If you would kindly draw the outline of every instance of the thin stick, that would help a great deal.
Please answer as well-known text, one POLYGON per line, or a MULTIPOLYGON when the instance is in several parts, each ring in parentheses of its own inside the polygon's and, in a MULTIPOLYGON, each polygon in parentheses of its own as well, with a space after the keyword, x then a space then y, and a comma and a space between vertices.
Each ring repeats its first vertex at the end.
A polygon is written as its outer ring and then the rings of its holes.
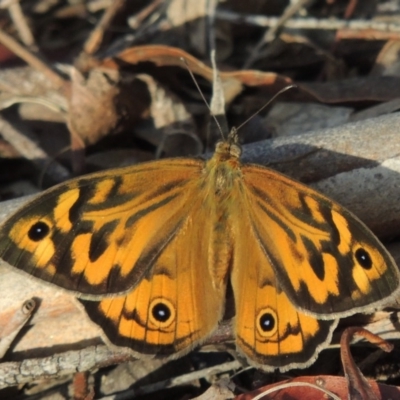
POLYGON ((129 26, 133 29, 139 29, 142 22, 162 4, 164 0, 153 0, 150 4, 146 6, 140 11, 136 14, 130 17, 129 16, 128 22, 129 26))
POLYGON ((93 55, 99 48, 102 42, 105 31, 108 29, 111 23, 115 16, 125 3, 125 0, 116 0, 112 2, 105 12, 92 32, 84 45, 84 51, 86 54, 93 55))
MULTIPOLYGON (((292 29, 310 29, 333 30, 340 30, 344 29, 354 31, 373 31, 380 32, 383 34, 400 34, 400 24, 398 23, 380 21, 355 19, 351 20, 335 19, 300 18, 291 18, 285 22, 285 27, 292 29)), ((217 10, 216 17, 219 19, 239 24, 245 24, 262 27, 271 27, 279 25, 280 18, 276 17, 267 17, 256 15, 235 13, 230 11, 222 10, 217 10)))
POLYGON ((41 72, 52 82, 55 89, 62 88, 67 82, 61 75, 50 68, 46 63, 39 59, 36 55, 32 53, 13 38, 2 30, 0 28, 0 42, 3 44, 15 54, 22 59, 28 64, 37 70, 41 72))
MULTIPOLYGON (((142 395, 145 394, 154 393, 154 392, 162 389, 174 387, 186 384, 193 381, 212 375, 220 374, 225 372, 238 369, 242 366, 240 362, 235 360, 236 361, 231 361, 221 364, 189 373, 152 384, 143 386, 138 389, 137 388, 137 393, 142 395)), ((116 397, 120 400, 127 398, 132 398, 132 396, 136 391, 132 390, 125 394, 129 397, 116 397)))
POLYGON ((262 38, 256 45, 253 50, 243 67, 245 69, 249 68, 256 60, 262 47, 267 44, 273 41, 278 34, 278 33, 284 26, 289 19, 294 15, 302 8, 309 4, 311 0, 297 0, 294 2, 292 2, 287 6, 282 15, 274 26, 270 26, 269 28, 262 38))
POLYGON ((19 2, 14 2, 9 5, 8 10, 11 18, 18 32, 21 41, 28 47, 32 50, 37 50, 37 48, 34 37, 31 31, 24 14, 23 13, 19 2))

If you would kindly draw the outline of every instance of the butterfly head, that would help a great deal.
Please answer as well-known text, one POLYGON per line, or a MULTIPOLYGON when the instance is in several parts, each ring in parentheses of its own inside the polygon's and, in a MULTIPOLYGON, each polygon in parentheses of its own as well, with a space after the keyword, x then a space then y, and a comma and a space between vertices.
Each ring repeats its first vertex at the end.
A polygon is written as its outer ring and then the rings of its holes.
POLYGON ((215 154, 219 156, 220 158, 225 159, 239 159, 241 155, 242 151, 241 147, 238 141, 238 136, 236 128, 232 128, 228 136, 227 140, 222 140, 217 143, 216 146, 215 154))

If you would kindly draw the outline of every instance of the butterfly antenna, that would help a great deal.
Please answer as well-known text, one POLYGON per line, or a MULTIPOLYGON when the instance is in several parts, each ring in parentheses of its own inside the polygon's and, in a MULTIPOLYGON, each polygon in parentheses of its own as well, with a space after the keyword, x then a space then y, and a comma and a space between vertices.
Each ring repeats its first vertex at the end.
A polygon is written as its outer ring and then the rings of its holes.
POLYGON ((298 86, 294 84, 293 84, 285 87, 278 92, 264 105, 247 119, 236 128, 236 132, 237 131, 245 125, 250 120, 255 116, 258 114, 265 108, 269 105, 279 96, 286 91, 294 88, 298 88, 298 86))
MULTIPOLYGON (((217 119, 213 113, 211 108, 204 95, 197 81, 188 64, 186 59, 182 57, 181 58, 181 59, 184 63, 195 85, 203 100, 210 112, 210 114, 214 120, 222 136, 223 138, 224 136, 223 131, 221 126, 217 119)), ((261 108, 260 111, 262 110, 261 108)))

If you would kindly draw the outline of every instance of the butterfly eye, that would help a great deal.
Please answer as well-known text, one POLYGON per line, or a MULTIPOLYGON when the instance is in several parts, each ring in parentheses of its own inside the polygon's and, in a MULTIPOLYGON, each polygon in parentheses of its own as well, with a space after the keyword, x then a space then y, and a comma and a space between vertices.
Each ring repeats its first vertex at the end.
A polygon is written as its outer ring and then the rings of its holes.
POLYGON ((40 241, 46 237, 50 231, 50 228, 45 222, 39 221, 32 225, 28 232, 28 236, 30 240, 36 242, 40 241))
POLYGON ((153 323, 160 326, 165 326, 170 324, 175 318, 175 311, 173 305, 168 301, 164 299, 156 299, 151 303, 150 308, 150 317, 153 323))
POLYGON ((276 314, 272 309, 268 308, 259 312, 257 318, 257 324, 258 332, 259 332, 261 336, 268 337, 272 336, 276 331, 277 327, 277 318, 276 314))
POLYGON ((372 266, 372 262, 371 258, 369 254, 365 249, 361 248, 360 248, 356 250, 355 255, 356 259, 363 269, 370 269, 372 266))

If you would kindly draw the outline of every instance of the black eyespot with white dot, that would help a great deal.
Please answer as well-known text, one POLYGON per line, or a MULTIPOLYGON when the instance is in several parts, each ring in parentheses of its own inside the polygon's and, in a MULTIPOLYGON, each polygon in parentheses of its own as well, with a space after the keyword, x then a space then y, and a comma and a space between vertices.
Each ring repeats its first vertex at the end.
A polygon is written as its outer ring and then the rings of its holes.
POLYGON ((151 310, 153 318, 157 321, 161 323, 168 321, 172 314, 170 309, 169 308, 166 304, 159 302, 161 303, 158 303, 154 304, 152 310, 151 310))
POLYGON ((275 327, 276 321, 274 317, 271 313, 267 312, 266 312, 259 317, 259 325, 262 331, 265 332, 269 332, 273 331, 275 327))
POLYGON ((365 249, 361 248, 358 248, 355 253, 355 257, 359 265, 363 268, 367 270, 371 269, 372 265, 372 260, 369 254, 365 249))
POLYGON ((276 336, 279 335, 278 328, 279 323, 277 314, 275 309, 267 305, 261 308, 260 308, 257 314, 255 322, 256 328, 258 335, 263 338, 268 340, 274 337, 277 339, 280 339, 276 336))
POLYGON ((49 234, 50 230, 50 229, 49 225, 42 221, 38 221, 29 228, 28 235, 29 239, 33 241, 34 242, 38 242, 42 240, 49 234))

